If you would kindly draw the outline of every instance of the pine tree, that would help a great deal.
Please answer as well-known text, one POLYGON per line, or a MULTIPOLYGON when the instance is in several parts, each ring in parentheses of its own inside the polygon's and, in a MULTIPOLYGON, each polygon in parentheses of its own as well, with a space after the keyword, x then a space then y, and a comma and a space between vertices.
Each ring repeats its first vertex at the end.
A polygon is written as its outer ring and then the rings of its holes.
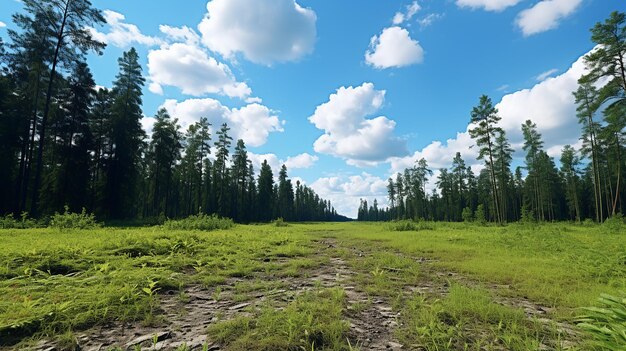
POLYGON ((265 159, 261 166, 258 182, 258 196, 259 216, 259 220, 266 222, 272 220, 274 204, 274 186, 273 173, 271 168, 265 159))
POLYGON ((569 145, 567 145, 563 148, 560 160, 561 164, 561 172, 566 184, 566 197, 570 213, 575 220, 580 221, 581 219, 581 213, 579 197, 579 172, 578 168, 580 161, 577 156, 575 150, 569 145))
POLYGON ((56 73, 58 64, 67 64, 73 62, 78 57, 82 57, 86 52, 93 50, 100 54, 105 44, 92 39, 90 32, 86 29, 86 25, 97 25, 105 22, 100 10, 93 8, 90 0, 23 0, 25 12, 35 15, 42 13, 46 23, 46 29, 53 34, 55 45, 54 54, 52 58, 45 103, 39 131, 39 138, 36 169, 31 207, 31 213, 36 216, 39 204, 39 195, 43 165, 43 155, 46 138, 47 121, 49 116, 56 73))
POLYGON ((248 181, 251 162, 248 157, 244 141, 239 139, 235 148, 233 159, 233 178, 236 191, 236 195, 235 214, 234 218, 240 221, 248 222, 249 220, 247 210, 247 203, 249 187, 248 181))
POLYGON ((127 218, 134 217, 138 212, 136 200, 138 189, 139 166, 141 157, 141 150, 144 143, 145 133, 141 127, 140 121, 143 116, 141 107, 142 101, 142 90, 145 80, 142 76, 141 69, 136 51, 133 47, 118 60, 120 70, 113 85, 113 102, 111 108, 111 123, 110 136, 111 144, 110 159, 107 166, 106 195, 104 208, 107 217, 114 218, 127 218))
POLYGON ((160 109, 155 116, 155 122, 153 128, 148 157, 149 161, 150 197, 151 208, 149 212, 152 216, 157 216, 161 214, 168 216, 174 215, 173 209, 172 192, 174 177, 174 168, 180 157, 182 146, 182 137, 177 119, 172 119, 166 109, 160 109))
POLYGON ((486 165, 490 172, 493 206, 496 220, 499 224, 503 222, 503 217, 501 210, 499 191, 497 186, 496 173, 494 161, 495 148, 494 143, 497 135, 504 131, 497 125, 501 118, 498 115, 498 111, 493 105, 491 100, 488 96, 484 95, 480 97, 479 105, 473 108, 471 115, 471 124, 474 126, 469 131, 471 137, 476 140, 476 143, 479 148, 478 160, 486 158, 486 165))

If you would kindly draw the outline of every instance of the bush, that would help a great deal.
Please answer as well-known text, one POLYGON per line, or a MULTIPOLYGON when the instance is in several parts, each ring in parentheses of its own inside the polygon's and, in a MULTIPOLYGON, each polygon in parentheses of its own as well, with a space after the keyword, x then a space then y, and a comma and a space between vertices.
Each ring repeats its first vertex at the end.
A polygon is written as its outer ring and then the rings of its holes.
POLYGON ((474 219, 474 215, 470 207, 465 207, 462 212, 462 218, 464 222, 472 222, 474 219))
POLYGON ((82 209, 81 213, 73 213, 69 211, 69 207, 65 205, 65 211, 63 214, 55 213, 51 218, 50 227, 58 229, 93 229, 101 227, 102 225, 96 221, 94 214, 88 214, 85 208, 82 209))
POLYGON ((20 217, 20 219, 15 219, 12 214, 7 214, 4 218, 0 217, 0 229, 25 229, 38 227, 38 226, 35 220, 28 218, 28 212, 23 212, 20 217))
POLYGON ((286 227, 290 225, 286 222, 284 220, 282 217, 278 217, 273 223, 276 227, 286 227))
POLYGON ((477 207, 475 214, 475 221, 480 224, 482 225, 486 224, 486 220, 484 207, 483 204, 479 204, 477 207))
POLYGON ((179 220, 167 220, 162 227, 169 230, 199 230, 208 231, 220 229, 228 229, 234 226, 233 220, 229 218, 222 218, 215 215, 198 214, 179 220))
POLYGON ((417 222, 410 220, 403 220, 401 221, 395 221, 390 223, 388 229, 392 231, 411 231, 430 230, 434 230, 434 224, 422 221, 417 222))
POLYGON ((626 349, 626 297, 621 298, 604 294, 599 299, 601 307, 591 307, 583 309, 588 313, 578 319, 578 326, 590 334, 596 343, 601 349, 610 350, 622 350, 626 349))
POLYGON ((624 219, 622 213, 618 213, 613 216, 605 220, 605 221, 602 225, 603 228, 610 232, 614 232, 615 233, 619 232, 623 229, 624 225, 624 219))

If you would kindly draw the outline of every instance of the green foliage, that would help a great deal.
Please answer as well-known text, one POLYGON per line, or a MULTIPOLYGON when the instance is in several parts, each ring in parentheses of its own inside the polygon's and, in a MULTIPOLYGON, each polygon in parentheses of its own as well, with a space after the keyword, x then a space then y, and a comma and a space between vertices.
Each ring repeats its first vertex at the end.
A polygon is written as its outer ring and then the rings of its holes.
POLYGON ((398 332, 401 341, 407 344, 421 344, 425 350, 465 350, 500 349, 525 351, 538 349, 539 341, 533 336, 538 332, 538 328, 525 316, 522 310, 510 308, 493 302, 491 297, 487 291, 479 289, 474 289, 455 284, 450 289, 449 294, 442 300, 429 301, 422 296, 417 295, 405 302, 406 307, 400 318, 401 326, 398 332))
POLYGON ((474 215, 470 207, 465 207, 462 212, 462 218, 464 222, 473 222, 474 220, 474 215))
POLYGON ((169 220, 164 223, 163 227, 169 230, 194 230, 209 231, 221 229, 228 229, 234 227, 234 222, 229 218, 222 218, 216 215, 197 214, 180 220, 169 220))
POLYGON ((584 308, 585 314, 578 319, 578 326, 591 335, 594 340, 595 345, 604 350, 621 350, 626 349, 626 297, 618 297, 604 294, 598 299, 601 306, 584 308))
POLYGON ((434 224, 429 222, 423 221, 402 220, 400 221, 396 221, 390 222, 387 226, 388 230, 395 231, 413 231, 430 230, 434 230, 434 224))
POLYGON ((69 207, 65 206, 65 211, 63 214, 55 213, 51 218, 50 227, 61 230, 66 229, 93 229, 101 227, 101 224, 97 222, 94 215, 87 213, 85 208, 82 209, 81 213, 74 213, 70 212, 69 207))
POLYGON ((486 224, 487 221, 486 220, 484 206, 483 204, 479 204, 477 207, 475 214, 475 221, 480 224, 482 225, 486 224))
POLYGON ((280 217, 272 222, 277 227, 286 227, 290 225, 288 223, 284 221, 282 217, 280 217))
POLYGON ((602 225, 602 227, 609 231, 613 233, 619 233, 623 231, 624 227, 624 219, 622 213, 618 213, 613 216, 605 220, 605 221, 602 225))
POLYGON ((270 305, 265 306, 256 318, 242 317, 211 325, 209 329, 209 335, 215 340, 226 345, 226 350, 344 350, 349 350, 347 339, 347 334, 350 324, 343 320, 342 313, 346 303, 345 291, 338 288, 309 291, 300 295, 283 309, 278 309, 270 305))
POLYGON ((521 214, 520 223, 524 224, 528 224, 535 223, 535 218, 532 208, 530 211, 528 208, 525 203, 524 205, 523 203, 521 210, 521 214))
POLYGON ((0 217, 0 229, 22 229, 35 228, 39 226, 35 220, 29 218, 27 212, 22 212, 22 213, 19 219, 15 219, 12 214, 8 214, 4 217, 0 217))

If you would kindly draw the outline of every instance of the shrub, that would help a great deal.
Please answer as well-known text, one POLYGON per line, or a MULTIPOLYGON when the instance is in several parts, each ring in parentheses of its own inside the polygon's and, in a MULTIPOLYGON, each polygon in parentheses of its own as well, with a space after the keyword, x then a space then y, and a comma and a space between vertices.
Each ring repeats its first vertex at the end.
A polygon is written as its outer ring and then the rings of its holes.
POLYGON ((28 218, 28 213, 23 211, 19 219, 15 219, 12 214, 7 214, 4 218, 0 217, 0 229, 23 229, 34 228, 38 226, 35 220, 28 218))
POLYGON ((525 224, 530 224, 535 222, 535 218, 533 210, 529 210, 525 203, 524 205, 523 203, 521 210, 521 214, 520 223, 525 224))
POLYGON ((290 225, 286 222, 284 220, 282 217, 278 217, 273 223, 276 227, 286 227, 290 225))
POLYGON ((622 350, 626 349, 626 297, 621 298, 604 294, 599 299, 600 307, 591 307, 583 309, 588 313, 580 317, 578 321, 578 326, 590 334, 596 343, 601 349, 610 350, 622 350))
POLYGON ((474 219, 474 215, 470 207, 465 207, 462 212, 462 218, 464 222, 472 222, 474 219))
POLYGON ((62 214, 56 213, 51 217, 50 226, 51 228, 62 229, 93 229, 101 227, 101 224, 96 221, 94 214, 87 213, 85 208, 82 209, 81 213, 73 213, 69 211, 69 207, 65 205, 65 212, 62 214))
POLYGON ((477 207, 475 214, 475 221, 480 224, 485 224, 486 222, 485 212, 483 204, 479 204, 477 207))
POLYGON ((607 219, 606 220, 602 225, 603 228, 610 232, 618 232, 623 229, 624 225, 624 219, 622 213, 618 213, 613 216, 607 219))
POLYGON ((167 220, 162 227, 169 230, 199 230, 208 231, 220 229, 228 229, 234 226, 233 220, 229 218, 222 218, 215 215, 198 214, 179 220, 167 220))
POLYGON ((430 230, 434 230, 434 224, 423 221, 416 222, 411 220, 402 220, 400 221, 394 221, 389 224, 388 229, 392 231, 411 231, 430 230))

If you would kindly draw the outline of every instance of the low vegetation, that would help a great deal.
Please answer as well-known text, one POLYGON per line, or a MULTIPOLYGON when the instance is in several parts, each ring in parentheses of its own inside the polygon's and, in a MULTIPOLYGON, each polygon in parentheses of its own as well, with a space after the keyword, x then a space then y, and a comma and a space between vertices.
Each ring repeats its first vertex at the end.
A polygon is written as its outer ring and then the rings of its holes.
POLYGON ((208 231, 220 229, 228 229, 234 226, 232 219, 226 218, 222 218, 216 215, 197 214, 199 215, 190 216, 184 219, 176 220, 166 220, 163 227, 170 230, 195 230, 208 231))
POLYGON ((158 331, 172 323, 168 305, 173 295, 184 308, 195 290, 203 293, 209 307, 215 305, 213 320, 204 331, 207 346, 214 343, 227 350, 265 350, 286 349, 345 350, 368 349, 367 339, 353 329, 355 324, 378 325, 391 341, 427 350, 484 349, 528 350, 537 348, 594 350, 623 348, 624 300, 616 297, 626 289, 626 253, 623 230, 608 230, 607 226, 560 224, 510 225, 505 227, 458 224, 424 223, 428 230, 422 230, 419 223, 358 224, 307 224, 239 226, 213 230, 181 230, 168 225, 137 229, 99 228, 66 231, 53 228, 0 230, 0 295, 0 349, 33 346, 41 339, 70 344, 96 325, 136 325, 158 331), (368 319, 379 310, 388 313, 387 324, 368 319), (410 227, 398 233, 397 225, 410 227))

